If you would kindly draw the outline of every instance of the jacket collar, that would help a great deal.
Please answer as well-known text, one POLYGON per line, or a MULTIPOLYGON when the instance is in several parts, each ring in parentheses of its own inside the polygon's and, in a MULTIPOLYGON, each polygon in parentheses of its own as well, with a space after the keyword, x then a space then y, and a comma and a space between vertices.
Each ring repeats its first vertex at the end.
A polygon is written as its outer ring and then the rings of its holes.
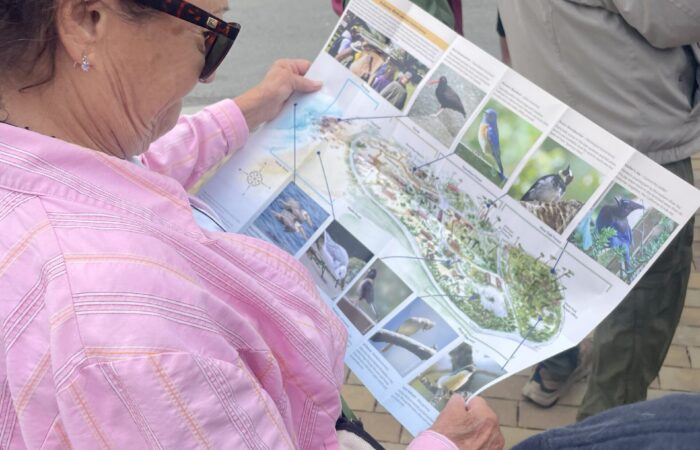
POLYGON ((185 232, 193 237, 204 238, 203 234, 193 219, 187 193, 176 180, 141 167, 130 162, 89 149, 27 130, 0 123, 0 187, 10 190, 43 197, 53 197, 111 209, 119 214, 185 232))

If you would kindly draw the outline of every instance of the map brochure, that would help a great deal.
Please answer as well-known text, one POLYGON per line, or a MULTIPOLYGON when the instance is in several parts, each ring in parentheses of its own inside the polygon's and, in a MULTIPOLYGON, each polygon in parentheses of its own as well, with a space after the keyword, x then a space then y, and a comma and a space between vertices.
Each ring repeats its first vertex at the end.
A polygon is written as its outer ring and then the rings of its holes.
POLYGON ((477 394, 499 381, 579 343, 618 305, 700 207, 700 192, 461 37, 407 0, 353 0, 307 75, 325 83, 320 93, 292 98, 278 118, 265 126, 204 185, 197 195, 214 208, 229 231, 268 240, 295 256, 310 272, 322 296, 348 328, 347 364, 379 402, 414 435, 430 426, 453 393, 477 394))

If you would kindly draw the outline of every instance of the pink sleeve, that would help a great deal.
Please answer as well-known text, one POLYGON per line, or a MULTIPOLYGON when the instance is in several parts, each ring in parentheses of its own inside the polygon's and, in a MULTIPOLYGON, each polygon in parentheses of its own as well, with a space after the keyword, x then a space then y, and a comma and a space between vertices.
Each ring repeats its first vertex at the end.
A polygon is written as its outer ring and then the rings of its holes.
POLYGON ((151 145, 148 151, 141 156, 143 164, 151 170, 176 179, 187 189, 191 188, 204 174, 228 155, 238 150, 246 143, 249 133, 248 126, 240 109, 233 100, 224 100, 205 108, 195 115, 181 117, 174 128, 151 145))
POLYGON ((407 450, 458 450, 458 447, 450 440, 446 437, 432 430, 426 430, 418 435, 407 448, 407 450))

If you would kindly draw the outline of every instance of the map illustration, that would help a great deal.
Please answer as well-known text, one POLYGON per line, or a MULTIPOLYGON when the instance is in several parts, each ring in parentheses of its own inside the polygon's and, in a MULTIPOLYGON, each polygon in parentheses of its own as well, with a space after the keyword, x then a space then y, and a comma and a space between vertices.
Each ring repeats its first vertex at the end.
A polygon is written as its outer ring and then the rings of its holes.
MULTIPOLYGON (((475 199, 460 188, 459 182, 439 176, 432 166, 416 170, 417 161, 412 161, 409 151, 391 140, 381 137, 377 131, 359 121, 343 121, 334 116, 321 115, 316 121, 306 121, 297 132, 298 157, 304 162, 298 169, 298 175, 321 198, 329 198, 321 172, 309 156, 319 152, 332 151, 335 164, 332 173, 333 197, 343 196, 349 203, 362 205, 358 209, 380 210, 368 218, 384 229, 394 228, 393 237, 407 243, 412 253, 402 256, 411 257, 433 285, 432 301, 464 315, 476 331, 494 332, 518 342, 525 338, 534 343, 547 342, 557 335, 562 325, 563 289, 559 280, 572 275, 567 271, 552 273, 552 258, 530 255, 521 246, 504 239, 485 212, 485 199, 475 199), (393 223, 391 227, 379 222, 383 219, 393 223)), ((284 165, 290 162, 290 153, 283 145, 275 145, 274 153, 284 165)), ((316 111, 326 109, 311 107, 316 111)))
POLYGON ((524 338, 541 316, 541 326, 529 335, 529 339, 534 342, 546 341, 557 333, 561 322, 561 304, 563 297, 557 275, 551 273, 551 267, 541 258, 532 257, 517 246, 512 245, 502 239, 488 218, 483 217, 483 203, 472 198, 451 181, 441 179, 427 169, 413 170, 415 164, 408 159, 408 152, 397 145, 363 132, 350 136, 350 165, 360 188, 378 205, 402 224, 408 237, 413 241, 417 257, 425 258, 425 265, 438 288, 459 310, 470 318, 479 328, 517 334, 524 338))

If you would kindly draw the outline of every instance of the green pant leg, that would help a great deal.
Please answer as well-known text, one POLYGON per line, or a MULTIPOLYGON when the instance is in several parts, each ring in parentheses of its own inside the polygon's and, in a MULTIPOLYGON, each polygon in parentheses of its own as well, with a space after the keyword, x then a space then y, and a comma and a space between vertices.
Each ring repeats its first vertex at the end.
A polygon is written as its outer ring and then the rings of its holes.
POLYGON ((587 391, 579 411, 578 421, 605 410, 621 405, 646 400, 647 389, 659 372, 669 347, 682 311, 690 270, 689 266, 684 270, 674 273, 656 288, 636 288, 615 311, 612 315, 599 326, 594 339, 593 366, 588 385, 587 391))
MULTIPOLYGON (((644 400, 649 386, 657 375, 664 361, 683 310, 692 261, 693 225, 691 221, 681 232, 638 284, 615 310, 596 330, 593 349, 593 366, 586 394, 579 412, 579 420, 616 406, 644 400)), ((689 159, 664 166, 684 179, 692 182, 692 167, 689 159)))

